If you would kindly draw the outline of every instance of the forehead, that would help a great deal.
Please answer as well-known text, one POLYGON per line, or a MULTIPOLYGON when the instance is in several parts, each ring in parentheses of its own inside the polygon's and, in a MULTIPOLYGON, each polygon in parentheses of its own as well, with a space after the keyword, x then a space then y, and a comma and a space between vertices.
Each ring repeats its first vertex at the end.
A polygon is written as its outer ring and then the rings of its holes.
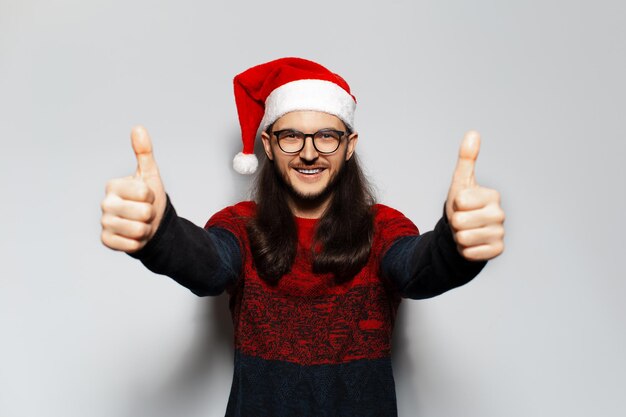
POLYGON ((273 130, 277 130, 290 128, 302 131, 315 131, 324 128, 334 128, 340 130, 345 130, 345 124, 337 117, 328 113, 317 111, 305 110, 307 111, 295 111, 287 113, 275 121, 273 125, 273 130))

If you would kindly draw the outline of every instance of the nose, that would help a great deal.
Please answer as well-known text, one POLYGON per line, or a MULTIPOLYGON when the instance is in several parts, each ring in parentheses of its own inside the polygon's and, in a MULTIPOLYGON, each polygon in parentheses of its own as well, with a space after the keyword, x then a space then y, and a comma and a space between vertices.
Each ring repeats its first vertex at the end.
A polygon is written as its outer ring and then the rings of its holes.
POLYGON ((301 159, 308 161, 313 161, 319 157, 319 154, 315 148, 313 144, 313 136, 306 136, 304 146, 301 151, 299 155, 301 159))

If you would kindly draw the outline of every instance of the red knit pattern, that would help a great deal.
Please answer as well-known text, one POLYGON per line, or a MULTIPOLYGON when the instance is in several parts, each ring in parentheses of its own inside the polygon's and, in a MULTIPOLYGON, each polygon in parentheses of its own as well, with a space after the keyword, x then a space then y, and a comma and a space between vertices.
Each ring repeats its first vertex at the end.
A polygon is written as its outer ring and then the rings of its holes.
POLYGON ((363 358, 373 359, 390 356, 392 334, 397 310, 401 299, 394 287, 380 278, 379 267, 382 256, 394 240, 402 236, 419 234, 418 228, 400 212, 384 205, 375 205, 375 234, 368 262, 353 280, 341 285, 334 285, 331 274, 313 274, 308 254, 315 228, 316 220, 296 218, 299 234, 298 255, 290 273, 282 277, 278 285, 272 286, 259 278, 254 267, 245 225, 248 218, 254 214, 255 206, 253 202, 246 201, 226 208, 214 215, 204 227, 219 226, 231 231, 239 238, 244 266, 242 278, 236 288, 230 290, 230 307, 235 330, 234 339, 235 347, 244 353, 267 359, 278 359, 306 365, 319 364, 336 364, 363 358))

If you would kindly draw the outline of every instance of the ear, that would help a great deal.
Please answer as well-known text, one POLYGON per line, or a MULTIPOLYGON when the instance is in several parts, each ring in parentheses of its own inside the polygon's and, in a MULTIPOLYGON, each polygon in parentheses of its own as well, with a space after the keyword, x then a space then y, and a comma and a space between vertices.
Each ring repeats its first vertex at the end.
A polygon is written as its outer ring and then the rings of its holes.
POLYGON ((271 145, 271 140, 268 134, 264 131, 261 133, 261 137, 265 152, 267 156, 270 160, 273 160, 273 151, 271 145))
POLYGON ((346 155, 346 161, 350 159, 355 150, 358 140, 358 132, 353 132, 348 138, 348 143, 346 155))

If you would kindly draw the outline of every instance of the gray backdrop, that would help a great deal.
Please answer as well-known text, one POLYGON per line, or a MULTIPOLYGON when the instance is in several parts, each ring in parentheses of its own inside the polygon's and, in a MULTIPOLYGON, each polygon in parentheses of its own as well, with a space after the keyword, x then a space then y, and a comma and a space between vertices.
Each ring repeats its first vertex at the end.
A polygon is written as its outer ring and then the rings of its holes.
POLYGON ((626 409, 623 395, 626 370, 625 285, 618 263, 624 247, 624 117, 626 90, 626 8, 622 1, 497 1, 279 2, 0 0, 0 205, 2 270, 0 274, 0 416, 84 417, 223 416, 232 379, 232 329, 226 295, 201 299, 163 275, 155 275, 125 254, 107 249, 100 243, 100 204, 107 179, 134 174, 135 162, 129 138, 130 127, 141 122, 149 129, 165 186, 179 214, 202 226, 215 211, 247 197, 249 179, 233 172, 230 160, 241 147, 231 78, 248 67, 283 56, 300 56, 317 61, 346 77, 358 100, 356 122, 360 135, 358 151, 382 201, 404 212, 423 232, 432 229, 441 214, 463 132, 473 128, 482 132, 482 146, 475 170, 479 184, 500 190, 506 215, 506 249, 472 283, 428 301, 403 301, 394 337, 394 366, 400 416, 452 417, 551 416, 624 416, 626 409))

